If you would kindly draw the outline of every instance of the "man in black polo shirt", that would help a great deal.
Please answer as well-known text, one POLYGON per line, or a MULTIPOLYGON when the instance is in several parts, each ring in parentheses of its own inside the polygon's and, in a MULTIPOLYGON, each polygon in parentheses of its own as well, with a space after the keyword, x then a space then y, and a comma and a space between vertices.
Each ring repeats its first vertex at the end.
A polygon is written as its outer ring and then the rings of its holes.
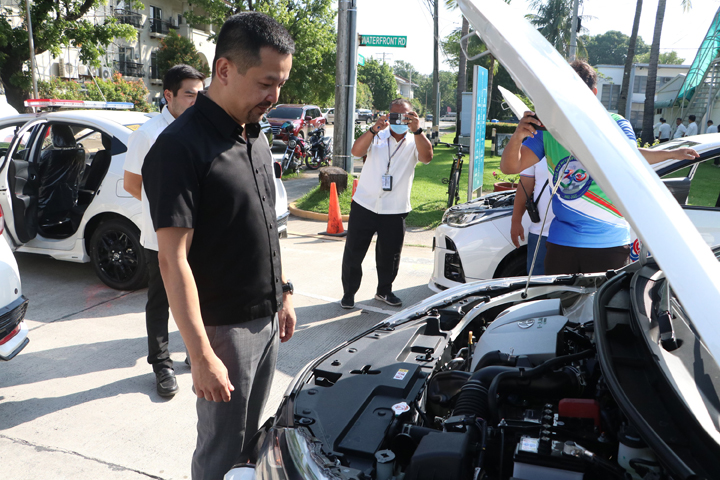
POLYGON ((192 478, 218 480, 234 465, 247 441, 255 434, 271 385, 279 341, 287 341, 294 333, 295 315, 291 300, 292 286, 282 275, 274 202, 274 184, 271 152, 267 143, 260 138, 259 120, 277 99, 291 69, 295 43, 284 28, 265 14, 246 12, 229 17, 218 36, 211 84, 206 94, 199 94, 196 103, 160 135, 144 161, 142 173, 159 247, 159 262, 171 309, 190 356, 194 389, 197 396, 198 436, 192 464, 192 478))

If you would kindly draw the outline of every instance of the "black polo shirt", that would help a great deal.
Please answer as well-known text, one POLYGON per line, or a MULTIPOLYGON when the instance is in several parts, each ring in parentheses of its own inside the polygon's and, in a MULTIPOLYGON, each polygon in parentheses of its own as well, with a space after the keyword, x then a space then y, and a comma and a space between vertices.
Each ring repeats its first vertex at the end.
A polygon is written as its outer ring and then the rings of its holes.
POLYGON ((240 323, 276 313, 282 307, 281 262, 275 208, 274 172, 270 148, 264 140, 258 138, 261 129, 258 124, 246 124, 247 142, 242 137, 243 129, 218 105, 203 94, 199 94, 196 103, 165 129, 146 156, 142 170, 143 181, 150 207, 151 217, 156 230, 167 227, 193 228, 194 233, 188 259, 197 286, 204 325, 212 326, 240 323))

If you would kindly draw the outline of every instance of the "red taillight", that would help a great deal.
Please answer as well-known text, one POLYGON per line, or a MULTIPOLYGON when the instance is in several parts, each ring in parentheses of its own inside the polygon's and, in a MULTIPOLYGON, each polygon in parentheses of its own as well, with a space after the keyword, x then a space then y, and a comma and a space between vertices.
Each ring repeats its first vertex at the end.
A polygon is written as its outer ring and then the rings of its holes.
POLYGON ((21 327, 19 323, 7 336, 0 340, 0 345, 3 345, 9 341, 20 332, 21 327))

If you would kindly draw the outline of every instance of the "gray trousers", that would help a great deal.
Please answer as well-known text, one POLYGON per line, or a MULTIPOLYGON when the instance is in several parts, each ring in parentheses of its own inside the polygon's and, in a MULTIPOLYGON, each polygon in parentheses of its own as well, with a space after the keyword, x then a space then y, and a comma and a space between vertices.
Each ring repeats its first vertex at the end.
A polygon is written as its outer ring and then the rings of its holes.
POLYGON ((244 323, 226 326, 206 327, 208 338, 215 353, 223 362, 228 371, 230 381, 235 389, 231 394, 231 402, 214 402, 201 398, 197 399, 196 407, 198 419, 197 428, 198 436, 192 463, 192 480, 221 480, 225 474, 238 460, 246 442, 256 433, 271 387, 279 343, 277 315, 244 323))

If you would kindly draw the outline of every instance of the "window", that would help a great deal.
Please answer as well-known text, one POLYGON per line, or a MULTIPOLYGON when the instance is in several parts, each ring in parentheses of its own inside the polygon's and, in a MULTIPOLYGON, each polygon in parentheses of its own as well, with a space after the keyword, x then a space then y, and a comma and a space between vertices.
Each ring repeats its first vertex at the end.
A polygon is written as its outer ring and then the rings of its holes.
POLYGON ((643 94, 646 92, 647 80, 647 76, 635 76, 634 78, 633 89, 633 93, 643 94))
POLYGON ((640 103, 634 103, 631 107, 630 122, 634 129, 638 130, 642 128, 643 118, 644 120, 644 104, 640 103))
POLYGON ((618 102, 619 97, 621 89, 621 85, 611 84, 602 84, 601 102, 607 110, 617 110, 618 102))
POLYGON ((153 79, 158 79, 160 78, 158 70, 157 59, 157 50, 154 50, 151 54, 151 68, 150 66, 151 71, 150 78, 153 79))
POLYGON ((119 57, 120 69, 123 70, 128 62, 133 62, 133 47, 119 47, 118 51, 119 53, 119 57))

